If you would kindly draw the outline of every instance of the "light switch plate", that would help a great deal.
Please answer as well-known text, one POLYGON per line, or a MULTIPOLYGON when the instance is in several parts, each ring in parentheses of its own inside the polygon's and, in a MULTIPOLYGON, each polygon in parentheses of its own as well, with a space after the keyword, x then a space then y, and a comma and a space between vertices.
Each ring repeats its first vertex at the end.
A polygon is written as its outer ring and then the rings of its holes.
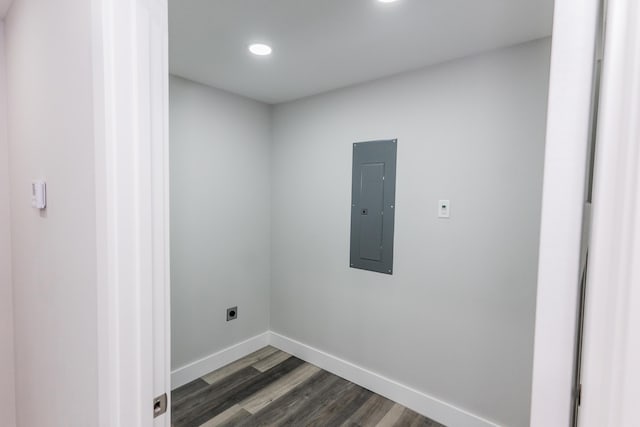
POLYGON ((450 218, 450 200, 439 200, 438 203, 438 217, 441 218, 450 218))

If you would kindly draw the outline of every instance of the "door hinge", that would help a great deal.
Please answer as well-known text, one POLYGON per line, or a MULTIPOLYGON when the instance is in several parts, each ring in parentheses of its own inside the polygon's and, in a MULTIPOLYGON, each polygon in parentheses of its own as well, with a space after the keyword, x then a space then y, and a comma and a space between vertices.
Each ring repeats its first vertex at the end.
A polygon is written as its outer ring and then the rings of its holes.
POLYGON ((153 401, 153 412, 154 418, 155 418, 167 412, 167 394, 165 393, 160 396, 156 397, 153 401))

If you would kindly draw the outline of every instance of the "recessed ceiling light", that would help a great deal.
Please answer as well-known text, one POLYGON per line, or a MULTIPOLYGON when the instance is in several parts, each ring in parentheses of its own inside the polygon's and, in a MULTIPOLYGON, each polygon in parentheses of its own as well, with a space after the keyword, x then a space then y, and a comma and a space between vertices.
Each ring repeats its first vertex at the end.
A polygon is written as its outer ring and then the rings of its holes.
POLYGON ((378 0, 379 2, 384 3, 392 3, 398 1, 396 0, 378 0))
POLYGON ((272 48, 268 45, 260 43, 255 43, 250 45, 249 46, 249 50, 252 54, 260 56, 264 56, 269 55, 272 53, 272 48))

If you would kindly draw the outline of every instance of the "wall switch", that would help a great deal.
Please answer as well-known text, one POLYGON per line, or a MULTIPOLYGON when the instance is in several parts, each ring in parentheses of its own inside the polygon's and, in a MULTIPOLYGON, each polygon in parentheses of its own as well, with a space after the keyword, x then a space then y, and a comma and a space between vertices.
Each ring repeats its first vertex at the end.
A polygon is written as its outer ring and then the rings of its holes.
POLYGON ((40 209, 44 209, 46 206, 46 182, 39 180, 35 180, 37 181, 32 181, 31 194, 31 204, 33 208, 40 209))
POLYGON ((438 217, 441 218, 450 218, 450 200, 439 200, 438 203, 438 217))

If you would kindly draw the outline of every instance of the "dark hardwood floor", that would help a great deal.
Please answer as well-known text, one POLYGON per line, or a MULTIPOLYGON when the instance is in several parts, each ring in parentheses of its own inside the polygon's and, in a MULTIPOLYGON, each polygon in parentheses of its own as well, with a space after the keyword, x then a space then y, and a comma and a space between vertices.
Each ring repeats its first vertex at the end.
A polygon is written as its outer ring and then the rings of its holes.
POLYGON ((173 427, 256 426, 287 426, 304 427, 308 426, 391 427, 417 426, 442 427, 442 425, 377 394, 272 347, 266 347, 250 355, 179 388, 172 392, 172 423, 173 427))

